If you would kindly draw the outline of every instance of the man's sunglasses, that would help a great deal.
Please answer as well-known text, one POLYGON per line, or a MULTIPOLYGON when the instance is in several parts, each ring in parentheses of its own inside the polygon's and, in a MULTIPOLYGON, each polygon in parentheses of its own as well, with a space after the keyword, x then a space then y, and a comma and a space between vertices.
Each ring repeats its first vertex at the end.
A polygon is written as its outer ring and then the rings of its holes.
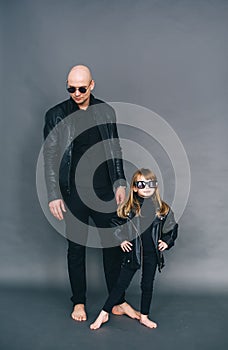
POLYGON ((80 93, 84 94, 85 92, 86 94, 86 90, 87 91, 90 85, 91 81, 90 82, 88 86, 88 87, 84 86, 76 87, 72 86, 68 86, 67 84, 66 88, 69 93, 75 93, 77 89, 80 93))
POLYGON ((137 181, 134 183, 135 187, 137 187, 139 189, 143 189, 147 186, 146 185, 150 188, 156 188, 158 184, 158 182, 156 181, 151 180, 147 181, 137 181))

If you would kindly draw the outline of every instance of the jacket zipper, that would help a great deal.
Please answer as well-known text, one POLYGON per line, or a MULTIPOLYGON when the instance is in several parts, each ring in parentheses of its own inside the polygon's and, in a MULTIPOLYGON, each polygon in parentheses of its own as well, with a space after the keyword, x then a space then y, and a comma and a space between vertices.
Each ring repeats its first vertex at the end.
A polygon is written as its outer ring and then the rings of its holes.
POLYGON ((140 235, 136 226, 130 218, 128 216, 128 220, 132 223, 131 224, 135 230, 140 242, 141 249, 140 256, 141 267, 143 267, 143 249, 142 240, 140 235))

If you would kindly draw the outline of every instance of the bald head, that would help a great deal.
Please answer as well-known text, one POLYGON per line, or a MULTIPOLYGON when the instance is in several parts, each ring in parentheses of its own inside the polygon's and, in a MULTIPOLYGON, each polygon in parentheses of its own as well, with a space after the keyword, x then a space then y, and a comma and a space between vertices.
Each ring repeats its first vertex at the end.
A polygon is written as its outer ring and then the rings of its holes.
POLYGON ((87 66, 81 65, 80 65, 73 66, 68 75, 67 83, 69 87, 74 87, 76 88, 75 92, 71 93, 70 94, 73 100, 77 103, 79 108, 81 109, 85 109, 87 108, 89 104, 91 91, 93 90, 95 84, 91 74, 90 70, 87 66), (78 88, 82 87, 86 88, 86 92, 80 92, 78 88))
POLYGON ((73 67, 72 68, 68 75, 68 83, 70 79, 71 80, 85 80, 89 82, 92 80, 92 77, 90 69, 86 66, 82 65, 77 65, 73 67))

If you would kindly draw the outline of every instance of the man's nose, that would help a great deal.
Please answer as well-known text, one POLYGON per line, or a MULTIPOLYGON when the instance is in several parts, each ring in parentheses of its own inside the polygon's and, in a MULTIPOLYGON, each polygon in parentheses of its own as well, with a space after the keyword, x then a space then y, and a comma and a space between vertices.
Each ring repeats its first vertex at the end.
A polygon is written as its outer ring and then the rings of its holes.
POLYGON ((80 92, 78 88, 76 88, 75 95, 78 96, 80 95, 80 92))

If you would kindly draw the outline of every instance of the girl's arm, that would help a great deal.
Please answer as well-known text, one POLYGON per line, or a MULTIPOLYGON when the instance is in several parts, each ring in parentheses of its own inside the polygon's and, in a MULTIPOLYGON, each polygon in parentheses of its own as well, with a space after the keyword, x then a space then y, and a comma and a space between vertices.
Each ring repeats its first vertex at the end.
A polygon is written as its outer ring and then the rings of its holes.
POLYGON ((121 218, 116 215, 118 214, 115 214, 111 220, 111 224, 114 229, 114 231, 113 233, 115 238, 120 245, 123 241, 128 240, 128 235, 126 226, 127 220, 128 219, 121 218))
MULTIPOLYGON (((164 249, 169 249, 173 246, 175 241, 177 237, 178 231, 178 225, 175 220, 174 215, 171 209, 170 210, 165 220, 162 230, 162 239, 161 241, 167 244, 167 248, 164 249)), ((164 248, 164 246, 165 245, 161 244, 161 247, 164 248)))

